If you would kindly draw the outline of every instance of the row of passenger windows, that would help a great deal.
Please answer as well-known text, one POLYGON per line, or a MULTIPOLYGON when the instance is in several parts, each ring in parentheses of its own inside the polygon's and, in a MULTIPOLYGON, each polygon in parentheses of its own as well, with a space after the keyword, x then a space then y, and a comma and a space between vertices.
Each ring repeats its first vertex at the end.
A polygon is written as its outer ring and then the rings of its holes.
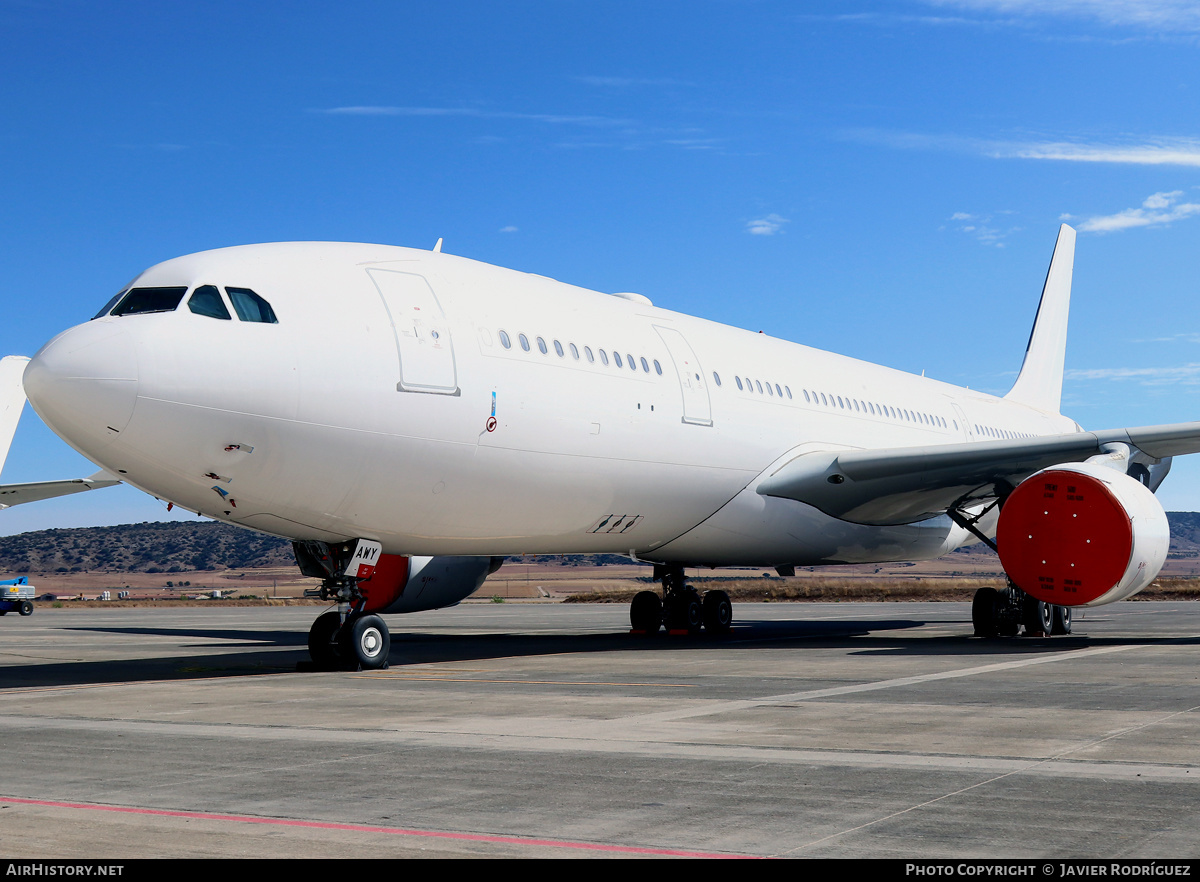
MULTIPOLYGON (((581 360, 581 352, 574 342, 568 342, 566 349, 559 340, 553 339, 549 347, 544 337, 539 336, 535 338, 537 348, 543 355, 547 355, 551 345, 558 357, 565 359, 568 349, 572 358, 577 361, 581 360)), ((618 369, 627 366, 636 373, 639 363, 643 372, 650 373, 651 363, 644 356, 635 359, 634 355, 627 353, 624 358, 617 350, 612 351, 612 361, 618 369)), ((589 363, 596 363, 598 354, 600 363, 606 366, 610 363, 609 354, 603 349, 598 349, 595 354, 589 346, 583 346, 582 356, 589 363)), ((501 328, 499 335, 501 345, 507 350, 512 349, 513 343, 508 333, 501 328)), ((532 348, 529 338, 523 333, 518 333, 519 347, 526 352, 530 352, 532 348)), ((663 370, 659 361, 655 358, 652 362, 656 375, 662 376, 663 370)))
POLYGON ((985 435, 997 439, 1016 439, 1031 438, 1036 436, 1029 433, 1017 432, 1010 430, 1006 430, 988 426, 983 426, 976 424, 975 429, 976 435, 985 435))
MULTIPOLYGON (((923 424, 943 428, 950 428, 946 420, 938 416, 856 399, 811 391, 802 388, 802 393, 806 402, 840 409, 923 424)), ((735 376, 736 387, 741 391, 760 394, 792 400, 793 396, 790 386, 735 376)), ((714 371, 712 375, 717 386, 723 386, 719 373, 714 371)), ((956 420, 953 428, 958 429, 956 420)))
MULTIPOLYGON (((99 318, 106 315, 117 316, 176 311, 189 289, 185 286, 131 288, 113 297, 93 318, 99 318)), ((279 322, 269 302, 250 289, 226 286, 224 292, 240 321, 275 324, 279 322)), ((216 285, 202 285, 195 288, 187 303, 191 313, 217 319, 232 320, 226 301, 216 285)))
MULTIPOLYGON (((802 388, 802 394, 806 403, 941 428, 959 430, 957 420, 948 420, 938 415, 825 393, 802 388)), ((734 375, 734 381, 739 391, 791 400, 795 400, 790 386, 734 375)), ((580 348, 570 341, 565 348, 557 338, 548 344, 544 338, 537 336, 533 345, 523 332, 517 336, 519 347, 526 352, 531 352, 534 344, 543 355, 548 355, 551 347, 559 358, 565 358, 568 351, 574 360, 581 360, 580 348)), ((650 373, 650 364, 645 357, 636 358, 631 354, 622 355, 614 349, 611 360, 619 368, 627 366, 636 373, 640 361, 642 371, 650 373)), ((1033 437, 1029 434, 976 425, 976 435, 1015 439, 1033 437)), ((595 354, 589 346, 583 346, 582 357, 594 364, 599 356, 599 362, 606 366, 611 362, 605 349, 598 349, 595 354)), ((501 328, 499 335, 501 345, 507 350, 512 349, 513 343, 508 333, 501 328)), ((711 375, 717 387, 724 386, 720 374, 714 370, 711 375)), ((652 361, 655 373, 660 376, 663 372, 660 362, 656 359, 652 361)))

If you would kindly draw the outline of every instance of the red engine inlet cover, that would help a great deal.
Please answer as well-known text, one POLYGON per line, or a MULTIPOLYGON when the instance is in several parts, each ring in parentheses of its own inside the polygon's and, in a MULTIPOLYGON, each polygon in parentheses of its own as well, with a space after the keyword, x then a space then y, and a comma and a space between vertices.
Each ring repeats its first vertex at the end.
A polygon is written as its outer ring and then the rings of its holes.
POLYGON ((407 583, 410 569, 410 557, 403 555, 381 554, 371 577, 360 583, 359 587, 365 598, 364 612, 377 612, 388 607, 402 594, 407 583))
POLYGON ((1074 606, 1090 603, 1111 590, 1124 576, 1131 559, 1134 537, 1129 515, 1107 486, 1099 479, 1077 471, 1049 469, 1022 482, 1006 500, 997 525, 997 543, 1004 570, 1018 587, 1045 603, 1074 606))

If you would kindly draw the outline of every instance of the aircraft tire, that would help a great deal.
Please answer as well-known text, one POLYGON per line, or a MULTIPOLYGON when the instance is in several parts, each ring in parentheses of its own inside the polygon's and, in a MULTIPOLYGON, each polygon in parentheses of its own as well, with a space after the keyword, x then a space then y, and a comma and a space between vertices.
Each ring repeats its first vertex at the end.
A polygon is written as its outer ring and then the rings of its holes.
POLYGON ((1072 621, 1072 611, 1070 607, 1054 605, 1053 610, 1053 620, 1051 632, 1054 635, 1067 635, 1071 633, 1072 621))
POLYGON ((22 616, 28 616, 32 615, 34 608, 32 602, 28 601, 22 601, 19 605, 19 614, 22 616))
POLYGON ((344 640, 343 653, 347 662, 355 662, 364 670, 387 669, 390 652, 390 634, 386 624, 382 618, 376 615, 357 616, 348 622, 338 639, 344 640))
POLYGON ((1023 600, 1022 622, 1026 636, 1049 636, 1053 633, 1054 605, 1039 601, 1031 596, 1026 595, 1023 600))
POLYGON ((631 629, 649 635, 657 634, 662 625, 663 617, 662 601, 656 593, 651 591, 642 591, 635 595, 630 606, 630 615, 631 629))
POLYGON ((335 611, 329 611, 318 617, 310 628, 308 642, 310 657, 314 665, 321 670, 335 670, 341 667, 342 653, 336 637, 341 626, 340 614, 335 611))
POLYGON ((732 622, 732 605, 727 593, 720 590, 705 591, 702 602, 702 613, 705 630, 711 634, 724 634, 729 632, 732 622))
POLYGON ((978 589, 974 596, 972 603, 972 620, 975 636, 983 638, 993 638, 998 636, 999 630, 996 612, 997 600, 997 592, 993 587, 986 586, 978 589))

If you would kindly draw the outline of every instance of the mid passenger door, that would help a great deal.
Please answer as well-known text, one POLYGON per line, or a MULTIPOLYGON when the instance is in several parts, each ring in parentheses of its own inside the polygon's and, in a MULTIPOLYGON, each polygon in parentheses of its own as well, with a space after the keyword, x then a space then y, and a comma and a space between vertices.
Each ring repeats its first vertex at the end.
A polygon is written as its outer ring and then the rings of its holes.
POLYGON ((681 333, 677 329, 654 325, 655 329, 665 344, 675 366, 680 383, 683 399, 683 413, 682 422, 697 425, 712 426, 711 404, 703 370, 693 349, 681 333))
POLYGON ((436 296, 425 277, 411 273, 371 268, 367 270, 387 309, 394 332, 398 355, 400 377, 396 390, 452 395, 458 393, 455 360, 449 325, 436 296))

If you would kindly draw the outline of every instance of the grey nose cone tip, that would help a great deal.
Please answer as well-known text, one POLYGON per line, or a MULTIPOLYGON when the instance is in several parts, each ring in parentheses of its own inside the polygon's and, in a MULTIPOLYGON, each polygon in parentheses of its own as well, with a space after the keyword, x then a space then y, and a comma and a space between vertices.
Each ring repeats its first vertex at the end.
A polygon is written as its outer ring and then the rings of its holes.
POLYGON ((31 359, 24 373, 24 388, 32 408, 59 435, 81 448, 106 443, 124 431, 132 417, 137 400, 139 379, 136 349, 129 333, 108 322, 90 322, 64 332, 50 341, 31 359))

